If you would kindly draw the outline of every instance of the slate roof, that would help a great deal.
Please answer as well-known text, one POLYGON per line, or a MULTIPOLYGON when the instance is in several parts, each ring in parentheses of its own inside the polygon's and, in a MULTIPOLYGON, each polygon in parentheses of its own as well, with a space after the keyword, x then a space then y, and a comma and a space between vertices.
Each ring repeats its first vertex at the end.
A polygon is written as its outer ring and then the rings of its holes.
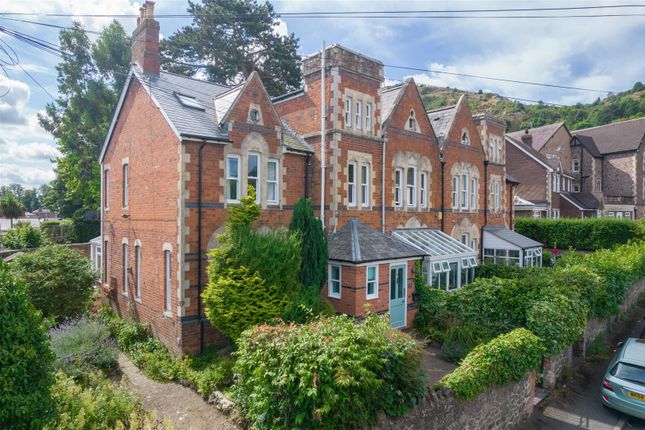
POLYGON ((149 89, 172 126, 180 136, 209 138, 210 139, 226 139, 226 135, 219 128, 219 121, 214 102, 215 98, 230 91, 229 87, 183 76, 163 71, 158 75, 138 72, 137 68, 133 68, 135 75, 149 89), (183 105, 175 93, 194 98, 203 108, 203 110, 183 105))
POLYGON ((381 88, 381 115, 384 122, 388 120, 395 106, 398 101, 399 96, 403 91, 405 84, 401 83, 396 85, 381 88))
POLYGON ((636 151, 643 141, 645 134, 645 117, 637 119, 631 120, 575 131, 571 133, 578 137, 585 136, 592 139, 601 154, 607 154, 626 151, 636 151))
POLYGON ((291 149, 297 151, 314 153, 314 148, 308 143, 290 126, 286 120, 282 119, 281 121, 285 132, 283 136, 283 140, 285 144, 291 149))
POLYGON ((329 260, 339 261, 353 263, 357 264, 366 262, 406 258, 419 257, 424 255, 422 251, 412 246, 388 236, 361 223, 355 219, 351 219, 348 223, 331 235, 328 240, 329 260))
POLYGON ((543 244, 520 234, 516 232, 505 227, 501 227, 483 226, 484 233, 489 233, 497 237, 522 249, 532 248, 537 247, 542 247, 543 244))
POLYGON ((602 155, 595 144, 593 138, 589 136, 579 135, 574 135, 574 138, 583 146, 587 149, 592 156, 598 158, 602 157, 602 155))
POLYGON ((518 184, 522 183, 520 181, 516 179, 512 176, 507 173, 506 176, 506 182, 511 183, 518 184))
MULTIPOLYGON (((532 137, 532 147, 537 151, 541 150, 551 137, 556 133, 558 129, 564 125, 564 121, 535 128, 531 128, 529 131, 532 137)), ((521 136, 525 134, 525 130, 521 130, 507 134, 516 140, 521 142, 521 136)))
POLYGON ((592 193, 584 192, 570 193, 572 192, 561 192, 560 195, 569 200, 576 205, 586 210, 594 210, 600 208, 600 203, 596 197, 592 193))
POLYGON ((439 143, 443 145, 457 110, 455 105, 453 106, 445 107, 427 111, 427 114, 439 143))
POLYGON ((554 169, 558 167, 554 165, 554 161, 559 165, 556 160, 550 160, 545 156, 536 150, 529 146, 521 142, 521 140, 513 138, 507 134, 506 136, 508 140, 512 141, 517 146, 524 150, 538 160, 554 169))

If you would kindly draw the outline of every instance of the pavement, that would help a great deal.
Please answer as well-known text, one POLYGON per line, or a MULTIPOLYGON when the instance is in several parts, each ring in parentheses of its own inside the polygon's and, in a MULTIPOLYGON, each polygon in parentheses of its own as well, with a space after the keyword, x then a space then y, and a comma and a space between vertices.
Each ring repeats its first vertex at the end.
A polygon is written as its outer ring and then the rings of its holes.
POLYGON ((645 304, 643 299, 631 317, 620 323, 609 337, 608 342, 615 347, 606 359, 595 362, 586 362, 576 370, 572 378, 548 395, 545 400, 536 407, 533 414, 529 420, 519 425, 516 430, 565 430, 578 429, 601 430, 645 430, 645 421, 625 415, 617 411, 604 407, 600 400, 600 387, 604 373, 616 350, 615 348, 618 342, 628 337, 638 337, 644 325, 643 318, 645 314, 645 304))

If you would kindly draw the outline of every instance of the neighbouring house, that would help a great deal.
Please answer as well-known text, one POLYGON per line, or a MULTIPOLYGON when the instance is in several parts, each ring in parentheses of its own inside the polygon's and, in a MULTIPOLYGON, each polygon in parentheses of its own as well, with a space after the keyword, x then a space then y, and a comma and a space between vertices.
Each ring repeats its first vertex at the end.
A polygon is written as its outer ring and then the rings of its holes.
POLYGON ((100 256, 102 267, 101 288, 114 308, 124 315, 150 323, 155 333, 173 353, 195 352, 223 337, 204 316, 200 295, 207 282, 207 252, 216 247, 230 207, 247 194, 247 184, 255 187, 262 215, 257 223, 260 230, 287 226, 298 198, 310 198, 329 238, 329 281, 321 293, 337 311, 360 317, 368 304, 375 312, 388 313, 393 327, 410 328, 415 309, 414 262, 421 260, 426 282, 450 290, 472 282, 490 226, 504 232, 512 229, 514 190, 522 184, 506 175, 503 123, 484 114, 473 118, 464 99, 442 113, 426 113, 414 80, 384 88, 383 63, 335 44, 314 55, 303 58, 304 88, 271 99, 257 73, 252 73, 243 84, 229 87, 169 73, 160 69, 158 22, 154 18, 154 2, 145 2, 132 37, 132 64, 100 155, 102 178, 101 239, 92 256, 100 256))
MULTIPOLYGON (((517 197, 529 202, 533 205, 531 216, 538 218, 559 218, 563 216, 561 208, 562 202, 561 194, 573 192, 574 177, 569 168, 571 164, 570 134, 565 124, 561 122, 515 132, 507 134, 507 171, 520 182, 517 189, 517 197)), ((522 215, 527 215, 527 211, 523 211, 522 215)))
POLYGON ((578 176, 575 186, 583 192, 590 193, 600 202, 598 208, 604 216, 619 218, 640 218, 645 216, 645 117, 572 132, 571 148, 574 155, 572 162, 578 176))

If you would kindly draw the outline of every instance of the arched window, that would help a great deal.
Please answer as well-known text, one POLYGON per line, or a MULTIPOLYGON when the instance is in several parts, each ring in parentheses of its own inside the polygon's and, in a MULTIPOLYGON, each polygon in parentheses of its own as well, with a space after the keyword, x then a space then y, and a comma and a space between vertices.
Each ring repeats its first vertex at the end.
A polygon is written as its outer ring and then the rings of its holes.
POLYGON ((408 121, 408 129, 411 131, 415 131, 417 130, 415 114, 414 110, 412 110, 411 109, 410 114, 408 121))
POLYGON ((468 131, 464 129, 462 132, 461 139, 461 143, 465 145, 469 145, 470 143, 468 132, 468 131))
POLYGON ((580 165, 579 160, 575 159, 573 159, 572 162, 572 171, 575 172, 579 172, 580 170, 580 165))

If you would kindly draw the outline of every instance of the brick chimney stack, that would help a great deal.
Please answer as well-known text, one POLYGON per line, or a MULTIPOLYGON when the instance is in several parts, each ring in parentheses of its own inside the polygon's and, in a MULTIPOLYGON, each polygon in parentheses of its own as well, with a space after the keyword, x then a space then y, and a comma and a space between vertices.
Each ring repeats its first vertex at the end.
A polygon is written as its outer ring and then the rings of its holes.
POLYGON ((521 142, 530 147, 532 147, 532 136, 528 128, 524 130, 526 131, 525 132, 521 137, 521 142))
POLYGON ((159 32, 160 27, 158 21, 154 20, 154 2, 149 0, 144 3, 140 9, 140 17, 137 18, 137 26, 132 36, 131 63, 135 63, 139 65, 145 73, 155 74, 158 75, 160 71, 159 32))

